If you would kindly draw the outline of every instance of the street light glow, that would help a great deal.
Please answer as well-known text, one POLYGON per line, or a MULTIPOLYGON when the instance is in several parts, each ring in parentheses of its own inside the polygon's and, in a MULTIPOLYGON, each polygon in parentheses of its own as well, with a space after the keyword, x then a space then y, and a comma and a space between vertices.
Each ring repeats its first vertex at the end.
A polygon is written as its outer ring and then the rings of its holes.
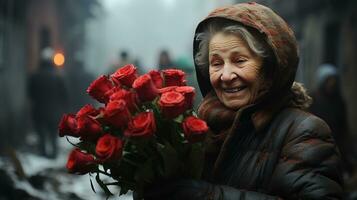
POLYGON ((65 60, 65 58, 63 54, 61 53, 56 53, 54 56, 53 60, 54 64, 58 67, 60 67, 64 64, 65 60))

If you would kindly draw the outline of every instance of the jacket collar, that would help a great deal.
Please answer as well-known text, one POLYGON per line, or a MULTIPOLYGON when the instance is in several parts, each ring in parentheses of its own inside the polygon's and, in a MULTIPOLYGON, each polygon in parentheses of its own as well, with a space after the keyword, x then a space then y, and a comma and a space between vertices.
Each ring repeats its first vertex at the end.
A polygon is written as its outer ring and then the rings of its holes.
POLYGON ((285 106, 287 105, 290 99, 290 95, 285 95, 285 97, 282 97, 280 101, 274 101, 273 98, 268 98, 269 100, 259 102, 259 103, 246 106, 240 109, 237 113, 235 119, 231 128, 235 129, 234 128, 235 125, 240 123, 241 122, 245 122, 248 120, 253 126, 256 132, 262 132, 264 128, 268 125, 276 114, 278 112, 285 106))

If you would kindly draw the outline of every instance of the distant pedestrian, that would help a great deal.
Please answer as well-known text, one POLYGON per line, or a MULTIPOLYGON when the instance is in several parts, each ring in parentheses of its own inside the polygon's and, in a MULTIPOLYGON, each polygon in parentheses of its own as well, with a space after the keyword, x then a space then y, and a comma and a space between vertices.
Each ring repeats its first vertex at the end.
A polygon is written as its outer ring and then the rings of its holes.
POLYGON ((116 62, 111 65, 109 69, 108 74, 112 74, 113 73, 118 69, 123 66, 127 64, 132 64, 134 63, 134 59, 133 61, 132 59, 129 55, 129 53, 125 50, 124 50, 119 53, 119 55, 118 60, 114 61, 116 62))
POLYGON ((160 70, 166 69, 169 68, 173 68, 175 67, 174 64, 171 59, 169 52, 166 50, 162 50, 159 55, 158 62, 158 66, 160 70))
POLYGON ((57 143, 57 125, 63 112, 66 108, 67 100, 67 93, 64 81, 60 75, 56 73, 54 65, 52 61, 53 51, 51 48, 47 47, 41 51, 41 58, 38 70, 37 72, 30 76, 28 92, 31 102, 32 112, 35 129, 39 139, 39 146, 40 154, 47 157, 54 158, 56 157, 58 152, 57 143))
POLYGON ((347 117, 347 113, 345 101, 342 96, 340 86, 340 79, 338 71, 336 67, 330 64, 324 64, 318 67, 316 74, 317 86, 315 90, 312 94, 313 102, 310 108, 311 112, 324 120, 328 124, 332 131, 332 133, 341 152, 344 163, 346 170, 351 171, 353 167, 349 158, 353 153, 353 149, 351 145, 351 138, 349 134, 347 117))

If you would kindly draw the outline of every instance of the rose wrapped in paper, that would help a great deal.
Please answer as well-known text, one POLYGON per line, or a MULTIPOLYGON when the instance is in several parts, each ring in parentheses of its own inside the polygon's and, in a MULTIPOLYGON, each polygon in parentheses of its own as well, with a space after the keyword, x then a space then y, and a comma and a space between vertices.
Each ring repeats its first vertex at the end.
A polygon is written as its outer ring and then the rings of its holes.
POLYGON ((95 179, 105 192, 110 195, 109 186, 116 185, 120 187, 120 194, 125 194, 128 190, 132 190, 139 194, 147 187, 162 181, 182 178, 199 179, 203 168, 203 160, 204 150, 202 142, 205 138, 208 128, 205 122, 197 117, 192 107, 195 94, 195 88, 186 85, 185 73, 178 69, 169 69, 161 71, 153 70, 146 74, 139 76, 134 65, 130 64, 124 66, 109 76, 102 75, 90 85, 87 90, 88 94, 104 105, 96 109, 91 105, 85 105, 75 114, 65 114, 59 124, 59 136, 66 136, 79 138, 79 143, 74 143, 68 138, 69 142, 76 147, 70 154, 66 167, 70 173, 81 174, 96 174, 95 179), (101 176, 105 175, 114 180, 111 182, 103 182, 101 176))

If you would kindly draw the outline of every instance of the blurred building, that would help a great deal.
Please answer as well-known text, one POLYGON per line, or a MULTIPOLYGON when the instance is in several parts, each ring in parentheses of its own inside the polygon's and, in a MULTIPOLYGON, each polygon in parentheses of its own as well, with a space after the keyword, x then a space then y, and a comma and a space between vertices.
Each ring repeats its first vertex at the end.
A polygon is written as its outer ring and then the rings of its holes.
MULTIPOLYGON (((329 63, 336 65, 341 75, 341 85, 344 98, 345 97, 348 109, 349 124, 351 133, 357 136, 357 102, 357 80, 355 77, 357 74, 357 57, 354 52, 357 52, 357 1, 355 0, 268 0, 257 0, 257 2, 270 7, 285 19, 292 27, 296 35, 299 44, 300 56, 300 63, 299 70, 297 74, 297 80, 303 82, 310 91, 314 89, 315 85, 315 75, 316 69, 320 64, 329 63)), ((237 0, 236 2, 246 2, 237 0)))
POLYGON ((38 66, 40 54, 40 50, 44 45, 48 45, 65 55, 66 61, 61 71, 65 76, 81 59, 80 54, 83 48, 83 44, 85 37, 84 25, 86 20, 92 16, 93 7, 98 5, 97 0, 26 0, 0 0, 0 106, 0 149, 6 145, 13 146, 22 144, 28 127, 28 106, 26 94, 26 82, 29 74, 33 73, 38 66), (49 30, 47 36, 41 35, 41 30, 49 30))

